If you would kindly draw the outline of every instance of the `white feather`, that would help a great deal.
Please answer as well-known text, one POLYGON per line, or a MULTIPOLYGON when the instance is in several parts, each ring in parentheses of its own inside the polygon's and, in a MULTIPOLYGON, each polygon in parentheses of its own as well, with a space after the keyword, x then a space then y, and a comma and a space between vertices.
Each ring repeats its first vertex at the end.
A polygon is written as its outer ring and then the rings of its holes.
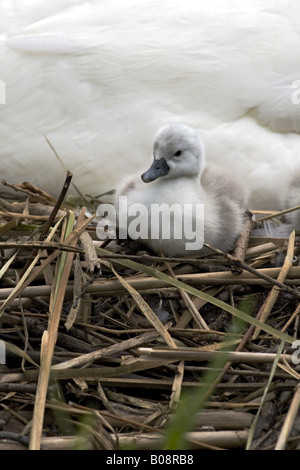
POLYGON ((300 3, 295 0, 280 2, 265 0, 240 1, 236 0, 170 0, 84 1, 80 0, 26 1, 5 0, 1 6, 0 31, 0 78, 6 84, 6 105, 1 105, 0 149, 1 177, 16 183, 28 179, 52 194, 58 194, 65 177, 64 171, 46 142, 44 135, 48 137, 65 164, 74 173, 74 181, 82 192, 98 194, 115 187, 123 174, 134 169, 142 171, 148 154, 150 159, 153 134, 162 125, 174 122, 183 122, 201 130, 207 151, 207 160, 231 172, 250 190, 251 207, 272 209, 281 207, 282 196, 290 178, 300 165, 300 105, 298 99, 300 23, 300 3))

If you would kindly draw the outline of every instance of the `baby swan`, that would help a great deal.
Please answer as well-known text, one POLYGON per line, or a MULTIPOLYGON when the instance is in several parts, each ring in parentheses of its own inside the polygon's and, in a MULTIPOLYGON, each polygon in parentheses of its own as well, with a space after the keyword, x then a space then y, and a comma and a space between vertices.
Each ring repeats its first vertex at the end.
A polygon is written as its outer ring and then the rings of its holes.
POLYGON ((118 224, 120 232, 125 233, 127 224, 129 238, 138 239, 157 254, 162 253, 167 256, 177 256, 196 255, 203 252, 203 242, 225 251, 232 250, 236 239, 242 231, 247 198, 243 188, 222 171, 210 166, 205 166, 205 148, 199 133, 186 125, 174 124, 162 127, 155 136, 153 148, 154 160, 149 169, 139 177, 128 177, 120 186, 116 193, 115 204, 119 215, 118 224))

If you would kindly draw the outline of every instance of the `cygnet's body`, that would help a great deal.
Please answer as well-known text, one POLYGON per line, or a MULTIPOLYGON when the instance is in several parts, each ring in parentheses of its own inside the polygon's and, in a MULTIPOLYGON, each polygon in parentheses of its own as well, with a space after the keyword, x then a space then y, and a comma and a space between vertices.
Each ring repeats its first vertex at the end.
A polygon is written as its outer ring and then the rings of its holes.
MULTIPOLYGON (((143 233, 139 239, 156 253, 174 256, 195 255, 203 250, 203 242, 217 248, 227 251, 233 249, 235 241, 242 229, 247 199, 244 189, 221 170, 208 166, 204 168, 205 158, 205 152, 201 137, 196 130, 184 125, 175 124, 162 127, 155 137, 153 149, 154 160, 151 166, 142 176, 138 176, 126 178, 117 191, 115 204, 119 212, 119 228, 123 228, 124 220, 127 224, 133 219, 122 212, 119 196, 127 196, 127 208, 135 204, 143 204, 148 210, 147 214, 139 216, 140 225, 148 226, 147 234, 143 233), (157 221, 151 214, 151 207, 156 204, 160 205, 164 204, 174 208, 172 222, 180 220, 181 214, 187 214, 187 221, 189 226, 194 228, 194 233, 199 233, 204 225, 204 240, 199 244, 191 245, 190 231, 187 235, 183 229, 180 237, 171 229, 169 238, 162 237, 161 226, 157 227, 157 221), (151 228, 159 229, 160 236, 156 238, 151 235, 151 228), (204 204, 204 217, 201 211, 196 213, 196 207, 204 204)), ((158 224, 164 222, 163 217, 158 224)))

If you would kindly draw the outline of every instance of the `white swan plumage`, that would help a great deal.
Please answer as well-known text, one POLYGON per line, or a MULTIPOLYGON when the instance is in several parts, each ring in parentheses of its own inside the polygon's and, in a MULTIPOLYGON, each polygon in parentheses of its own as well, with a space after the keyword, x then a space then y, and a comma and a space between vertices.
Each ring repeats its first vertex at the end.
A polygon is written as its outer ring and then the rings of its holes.
POLYGON ((288 182, 300 166, 300 78, 299 74, 300 4, 295 0, 282 1, 264 0, 241 1, 237 0, 185 0, 160 0, 105 0, 101 1, 63 0, 47 2, 41 0, 21 1, 5 0, 1 6, 0 29, 0 79, 5 86, 5 98, 2 92, 0 140, 1 179, 17 183, 28 179, 54 195, 58 193, 64 180, 65 174, 44 136, 49 139, 67 168, 73 172, 75 183, 83 193, 98 194, 115 187, 120 178, 133 168, 142 171, 143 156, 150 155, 154 132, 163 124, 182 122, 201 130, 207 153, 207 160, 232 172, 250 190, 250 205, 255 208, 280 209, 286 196, 288 182))

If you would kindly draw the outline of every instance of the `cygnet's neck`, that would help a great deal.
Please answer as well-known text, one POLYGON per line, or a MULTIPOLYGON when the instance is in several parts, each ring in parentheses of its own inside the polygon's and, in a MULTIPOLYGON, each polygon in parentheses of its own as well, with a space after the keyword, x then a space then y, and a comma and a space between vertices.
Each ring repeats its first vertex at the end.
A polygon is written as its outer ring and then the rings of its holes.
POLYGON ((157 196, 165 202, 170 204, 176 201, 183 203, 205 203, 207 198, 205 189, 201 186, 200 177, 192 176, 177 176, 179 177, 166 178, 162 177, 148 185, 147 189, 154 192, 157 196))
POLYGON ((162 177, 151 183, 151 184, 155 183, 158 185, 170 185, 185 184, 187 188, 194 187, 194 186, 198 188, 201 186, 200 179, 200 172, 199 174, 193 175, 181 175, 169 177, 162 177))

